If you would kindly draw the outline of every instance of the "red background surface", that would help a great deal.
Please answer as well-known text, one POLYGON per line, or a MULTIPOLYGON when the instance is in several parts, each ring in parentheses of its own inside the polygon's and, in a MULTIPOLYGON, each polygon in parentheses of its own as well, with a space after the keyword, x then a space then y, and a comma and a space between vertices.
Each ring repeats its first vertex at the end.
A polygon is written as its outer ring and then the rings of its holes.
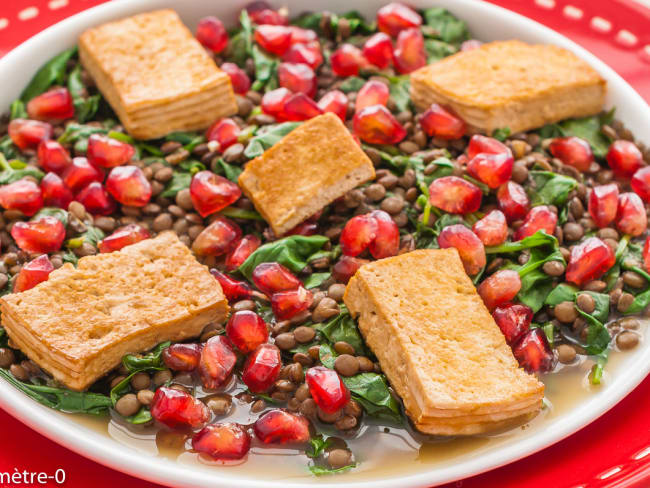
MULTIPOLYGON (((512 488, 517 487, 538 488, 650 487, 650 377, 646 379, 640 386, 609 412, 586 428, 559 443, 523 460, 475 477, 449 484, 445 488, 512 488)), ((510 9, 534 19, 568 36, 596 54, 616 70, 650 102, 650 10, 629 0, 491 0, 491 2, 510 9), (610 21, 610 31, 598 32, 590 23, 595 15, 610 21), (630 44, 621 43, 615 39, 622 28, 637 38, 630 44), (571 16, 571 7, 577 8, 581 14, 571 16)), ((15 469, 52 474, 61 467, 66 471, 66 481, 63 486, 74 488, 88 487, 105 488, 118 486, 152 488, 159 486, 114 471, 84 458, 47 439, 0 410, 0 429, 3 441, 0 445, 0 472, 13 473, 15 469)), ((77 12, 103 2, 103 0, 0 0, 0 55, 46 27, 77 12), (29 7, 35 7, 39 10, 35 17, 20 21, 19 14, 29 7)), ((61 486, 52 482, 46 486, 61 486)), ((638 109, 648 110, 647 106, 638 109)))

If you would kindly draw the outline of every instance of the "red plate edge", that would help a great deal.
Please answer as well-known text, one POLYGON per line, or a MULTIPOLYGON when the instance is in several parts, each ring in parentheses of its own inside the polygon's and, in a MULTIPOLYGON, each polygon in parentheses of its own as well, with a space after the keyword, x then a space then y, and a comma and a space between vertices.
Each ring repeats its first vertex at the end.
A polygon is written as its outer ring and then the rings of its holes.
MULTIPOLYGON (((444 488, 504 488, 524 486, 528 488, 629 488, 650 487, 650 377, 611 410, 587 427, 559 443, 524 459, 481 475, 445 485, 444 488)), ((488 0, 493 3, 531 18, 567 36, 589 50, 613 68, 650 103, 650 10, 629 0, 488 0), (607 22, 593 21, 597 16, 607 22)), ((52 474, 61 467, 67 472, 65 487, 86 487, 91 478, 95 487, 134 486, 150 488, 159 486, 117 472, 86 459, 36 433, 1 410, 0 425, 5 439, 13 441, 0 447, 0 473, 12 473, 16 470, 52 474)), ((3 3, 0 13, 0 56, 41 30, 75 13, 104 2, 104 0, 36 0, 3 3), (37 8, 36 17, 19 20, 19 15, 29 18, 29 8, 37 8)), ((51 480, 45 486, 62 486, 51 480)))

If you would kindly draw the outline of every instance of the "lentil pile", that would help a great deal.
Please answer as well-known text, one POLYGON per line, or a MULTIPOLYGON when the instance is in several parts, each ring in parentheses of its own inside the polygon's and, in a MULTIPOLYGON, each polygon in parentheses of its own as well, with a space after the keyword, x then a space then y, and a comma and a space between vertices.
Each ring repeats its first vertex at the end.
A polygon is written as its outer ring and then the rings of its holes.
POLYGON ((60 408, 59 395, 67 395, 67 410, 77 401, 79 413, 111 413, 134 426, 162 424, 161 442, 182 445, 221 461, 242 459, 253 443, 303 445, 314 474, 344 471, 357 464, 345 441, 357 435, 364 419, 373 418, 388 426, 409 422, 342 300, 347 281, 364 262, 423 248, 455 247, 522 367, 532 373, 553 373, 576 364, 580 355, 594 362, 589 381, 599 384, 610 351, 637 348, 650 301, 650 250, 646 234, 650 196, 650 152, 609 112, 550 125, 528 133, 511 134, 506 126, 489 137, 467 134, 464 122, 438 104, 421 114, 415 112, 409 97, 409 72, 457 51, 478 48, 463 22, 439 7, 416 12, 400 4, 386 5, 371 23, 354 12, 304 14, 289 22, 287 13, 257 1, 242 11, 239 25, 229 31, 213 16, 201 20, 196 37, 230 78, 237 97, 238 115, 217 121, 204 133, 172 133, 163 140, 135 141, 125 132, 78 60, 75 48, 61 53, 43 67, 0 122, 0 288, 3 294, 27 290, 45 280, 51 271, 95 253, 108 252, 171 229, 214 274, 233 310, 228 324, 210 324, 195 342, 162 345, 145 355, 126 355, 120 367, 85 393, 67 391, 19 352, 0 328, 0 375, 51 408, 60 408), (353 190, 282 237, 276 237, 235 183, 244 166, 306 119, 332 111, 346 123, 376 167, 376 181, 353 190), (247 426, 227 422, 235 398, 249 405, 258 420, 247 426))

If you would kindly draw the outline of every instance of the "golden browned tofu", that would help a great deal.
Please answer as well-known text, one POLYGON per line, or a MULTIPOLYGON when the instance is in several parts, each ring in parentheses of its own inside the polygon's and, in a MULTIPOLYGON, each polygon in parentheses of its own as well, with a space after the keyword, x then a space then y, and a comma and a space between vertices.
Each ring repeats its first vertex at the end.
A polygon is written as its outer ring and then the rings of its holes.
POLYGON ((347 286, 344 301, 353 316, 358 317, 359 328, 369 346, 377 357, 390 383, 403 400, 406 411, 417 429, 425 433, 441 435, 457 435, 474 434, 498 429, 535 416, 541 407, 544 385, 520 368, 503 336, 466 273, 456 250, 451 248, 442 250, 419 250, 366 264, 359 269, 347 286))
POLYGON ((372 163, 337 116, 327 112, 310 120, 295 129, 257 158, 248 163, 238 181, 243 191, 270 225, 276 235, 280 236, 350 190, 375 177, 375 171, 372 163))
POLYGON ((107 23, 85 31, 79 38, 79 51, 81 62, 91 75, 99 89, 115 111, 124 126, 131 135, 141 140, 161 137, 173 131, 194 130, 203 129, 216 119, 237 113, 237 106, 229 76, 219 69, 173 10, 158 10, 107 23))
POLYGON ((418 109, 425 110, 434 102, 450 107, 476 131, 491 133, 496 129, 508 127, 514 133, 525 131, 567 118, 592 115, 602 111, 607 83, 592 67, 572 53, 560 47, 549 45, 531 45, 516 40, 491 42, 471 51, 463 51, 420 69, 411 74, 411 96, 418 109))
POLYGON ((201 265, 173 232, 167 232, 114 252, 85 257, 79 260, 77 268, 68 263, 51 273, 48 280, 25 292, 7 295, 0 299, 2 322, 10 337, 27 356, 62 383, 73 390, 83 390, 100 377, 118 365, 125 354, 143 352, 164 341, 178 341, 198 336, 208 323, 225 321, 228 311, 227 301, 219 285, 205 266, 201 265))

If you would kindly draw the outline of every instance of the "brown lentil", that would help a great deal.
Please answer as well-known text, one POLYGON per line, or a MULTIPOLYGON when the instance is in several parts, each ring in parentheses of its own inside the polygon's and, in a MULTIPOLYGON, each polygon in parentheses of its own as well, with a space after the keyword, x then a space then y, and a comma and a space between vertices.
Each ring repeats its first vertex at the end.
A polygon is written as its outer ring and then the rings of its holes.
POLYGON ((352 457, 351 452, 346 449, 334 449, 328 452, 327 461, 331 469, 338 469, 350 465, 352 461, 352 457))
POLYGON ((17 379, 21 381, 26 381, 29 379, 29 375, 27 370, 21 365, 15 363, 10 365, 9 369, 11 374, 17 379))
POLYGON ((334 348, 337 353, 340 354, 345 354, 354 355, 355 351, 353 347, 348 343, 344 341, 339 341, 334 344, 334 348))
POLYGON ((617 335, 616 339, 616 343, 617 347, 621 350, 628 350, 632 349, 637 346, 639 341, 639 337, 636 333, 628 331, 624 331, 617 335))
POLYGON ((131 416, 136 414, 140 409, 141 405, 137 398, 135 394, 129 393, 124 395, 118 399, 115 405, 115 410, 121 415, 125 417, 131 416))
POLYGON ((150 384, 151 384, 151 380, 148 374, 143 372, 139 372, 141 373, 137 373, 131 378, 130 383, 133 389, 137 391, 142 390, 149 388, 150 384))
POLYGON ((564 323, 571 323, 575 321, 578 315, 573 302, 568 301, 564 301, 556 305, 553 310, 556 319, 564 323))
POLYGON ((561 363, 566 364, 572 363, 575 359, 576 355, 576 350, 570 345, 566 344, 562 344, 557 347, 558 359, 561 363))
POLYGON ((286 332, 280 334, 275 337, 275 345, 282 350, 288 350, 292 349, 296 347, 296 340, 292 332, 286 332))
POLYGON ((563 274, 565 270, 565 266, 562 262, 558 261, 547 261, 542 267, 543 271, 550 276, 557 277, 563 274))
POLYGON ((624 313, 631 306, 634 301, 635 297, 631 294, 626 292, 624 292, 620 297, 617 304, 617 310, 620 312, 624 313))
POLYGON ((334 363, 334 368, 340 375, 345 376, 353 376, 358 373, 359 369, 359 361, 354 356, 347 354, 340 354, 336 359, 334 363))
POLYGON ((586 293, 580 293, 577 297, 576 302, 579 308, 587 314, 591 314, 595 309, 595 302, 594 298, 590 295, 586 293))
POLYGON ((627 271, 622 274, 624 284, 632 288, 644 288, 646 285, 646 280, 642 276, 637 273, 633 271, 627 271))
POLYGON ((0 368, 8 369, 15 361, 15 356, 12 350, 9 348, 2 347, 0 350, 0 368))
POLYGON ((294 330, 294 334, 295 340, 299 343, 307 343, 312 341, 316 335, 316 331, 311 327, 303 326, 299 326, 294 330))
POLYGON ((146 406, 150 405, 153 400, 154 395, 153 391, 147 389, 143 389, 143 390, 138 391, 136 397, 139 403, 146 406))

